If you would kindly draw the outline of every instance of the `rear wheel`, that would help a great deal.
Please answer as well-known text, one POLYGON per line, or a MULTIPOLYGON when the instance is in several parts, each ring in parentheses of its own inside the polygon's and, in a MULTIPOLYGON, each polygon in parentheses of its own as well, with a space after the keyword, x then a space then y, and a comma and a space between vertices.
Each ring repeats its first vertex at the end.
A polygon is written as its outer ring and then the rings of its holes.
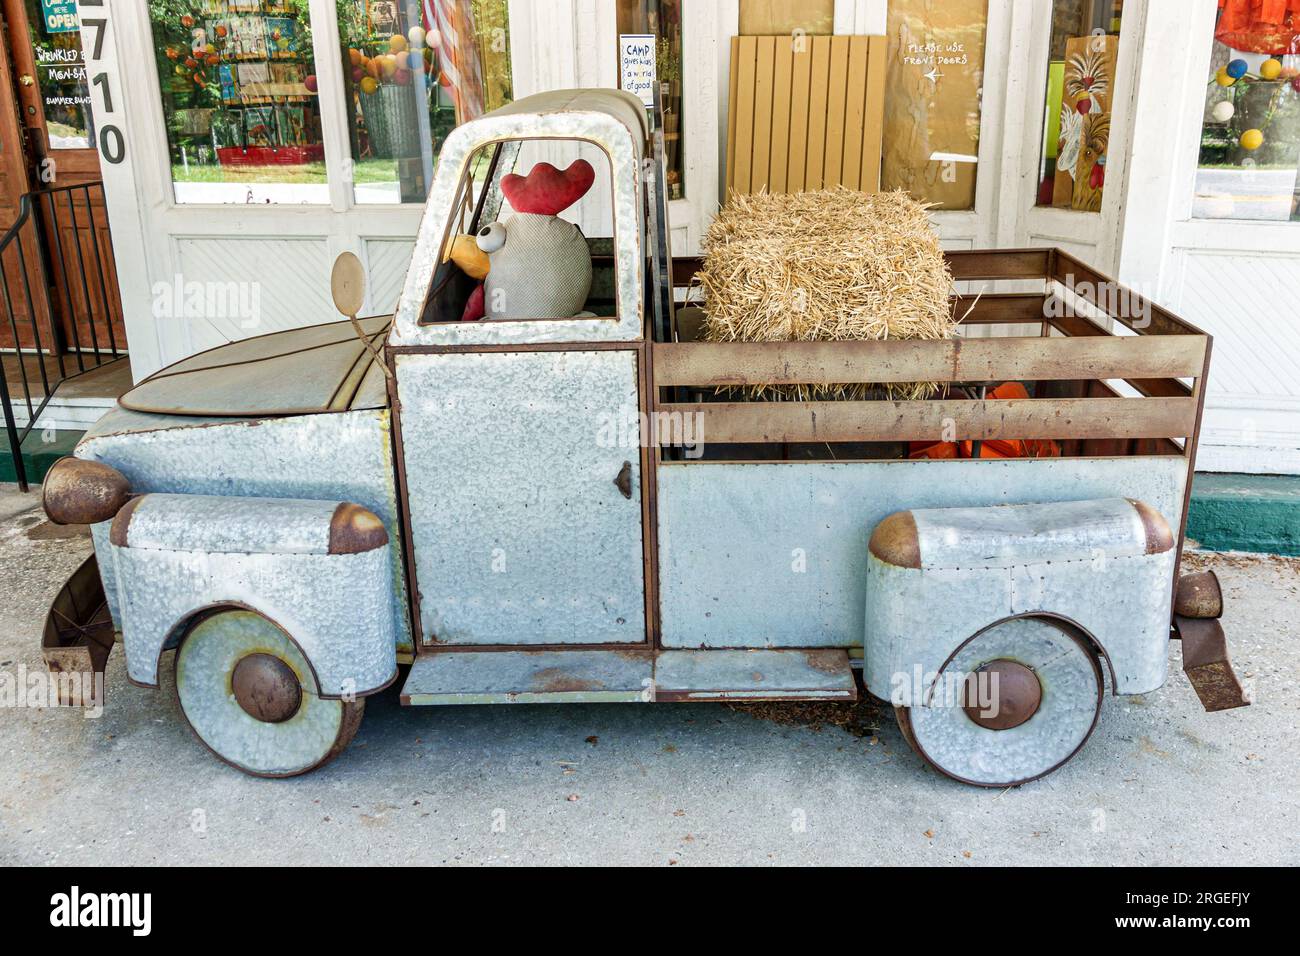
POLYGON ((364 700, 345 701, 320 698, 316 678, 298 647, 278 625, 256 612, 233 608, 206 617, 189 631, 175 656, 175 686, 182 713, 199 739, 222 760, 251 775, 282 778, 303 773, 325 764, 343 750, 355 735, 364 712, 364 700))
POLYGON ((1082 639, 1060 624, 1044 618, 1017 618, 1000 623, 973 637, 954 654, 942 672, 926 705, 895 708, 902 735, 918 754, 939 771, 959 781, 986 787, 1017 786, 1058 769, 1078 752, 1092 732, 1100 712, 1104 681, 1095 653, 1082 639))

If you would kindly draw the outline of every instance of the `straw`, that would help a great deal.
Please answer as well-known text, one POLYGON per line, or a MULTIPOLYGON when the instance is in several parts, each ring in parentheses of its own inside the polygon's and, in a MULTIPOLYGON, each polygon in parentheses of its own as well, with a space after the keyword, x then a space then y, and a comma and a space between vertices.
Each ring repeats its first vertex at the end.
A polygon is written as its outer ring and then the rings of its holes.
MULTIPOLYGON (((735 195, 713 220, 703 242, 703 266, 698 277, 705 299, 705 339, 718 342, 814 341, 951 338, 959 325, 948 302, 953 281, 925 207, 902 190, 870 194, 839 187, 831 190, 786 194, 735 195)), ((898 399, 930 398, 940 388, 935 383, 855 384, 751 386, 743 390, 753 398, 813 399, 886 397, 898 399)))

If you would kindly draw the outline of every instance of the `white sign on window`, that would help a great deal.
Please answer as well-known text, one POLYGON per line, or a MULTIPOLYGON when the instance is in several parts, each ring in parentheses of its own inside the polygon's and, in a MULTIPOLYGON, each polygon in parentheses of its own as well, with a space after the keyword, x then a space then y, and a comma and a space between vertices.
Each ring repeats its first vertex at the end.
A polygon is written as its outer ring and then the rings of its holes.
POLYGON ((653 108, 653 89, 656 78, 656 36, 652 34, 646 35, 627 34, 619 36, 620 88, 639 97, 648 108, 653 108))

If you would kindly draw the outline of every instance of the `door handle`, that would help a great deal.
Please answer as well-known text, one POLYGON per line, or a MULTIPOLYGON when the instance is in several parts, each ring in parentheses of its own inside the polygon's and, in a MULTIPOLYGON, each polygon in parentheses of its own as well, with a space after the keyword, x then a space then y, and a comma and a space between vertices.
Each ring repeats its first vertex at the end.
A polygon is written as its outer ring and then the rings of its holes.
POLYGON ((632 496, 632 483, 631 479, 632 465, 630 461, 624 461, 621 468, 613 482, 623 497, 630 500, 632 496))

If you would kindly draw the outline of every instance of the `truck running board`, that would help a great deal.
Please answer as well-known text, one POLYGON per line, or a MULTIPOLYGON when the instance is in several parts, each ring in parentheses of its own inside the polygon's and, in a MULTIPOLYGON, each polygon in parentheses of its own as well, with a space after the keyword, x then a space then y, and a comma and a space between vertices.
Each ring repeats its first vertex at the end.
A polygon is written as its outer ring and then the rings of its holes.
POLYGON ((857 700, 857 690, 846 650, 710 650, 576 649, 571 650, 437 651, 419 655, 411 668, 401 695, 403 705, 441 705, 501 703, 643 702, 662 701, 857 700))

